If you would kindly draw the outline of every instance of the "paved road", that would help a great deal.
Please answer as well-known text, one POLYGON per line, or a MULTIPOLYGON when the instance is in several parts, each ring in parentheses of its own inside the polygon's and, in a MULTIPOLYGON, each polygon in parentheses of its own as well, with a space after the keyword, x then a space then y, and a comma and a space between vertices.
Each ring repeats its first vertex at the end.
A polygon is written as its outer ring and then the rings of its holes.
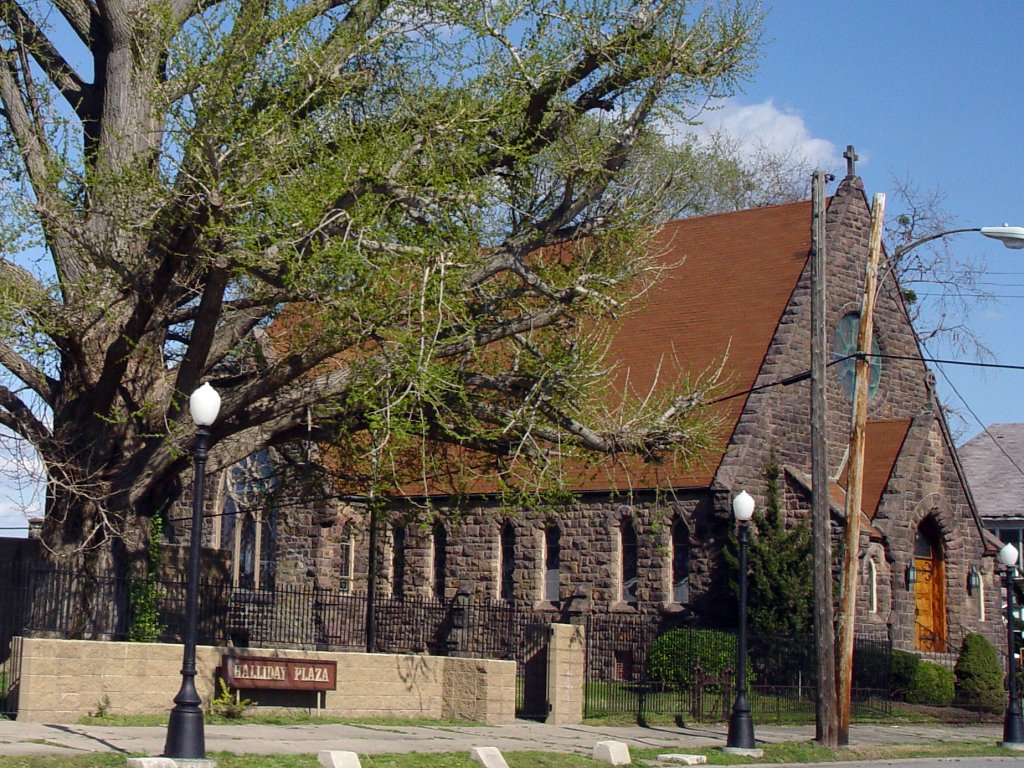
MULTIPOLYGON (((591 754, 595 742, 608 739, 622 741, 634 748, 656 748, 679 752, 689 747, 723 746, 726 740, 724 728, 556 726, 523 721, 508 725, 488 727, 321 725, 277 726, 256 725, 206 726, 207 752, 225 751, 240 754, 306 754, 324 750, 346 750, 364 754, 467 751, 474 746, 495 746, 503 751, 538 750, 591 754)), ((64 755, 94 752, 159 755, 163 749, 166 729, 162 727, 116 727, 23 723, 0 720, 0 755, 64 755)), ((856 725, 851 728, 851 744, 927 743, 988 740, 994 743, 1000 741, 1001 725, 955 726, 931 725, 856 725)), ((814 726, 776 727, 758 726, 757 739, 766 743, 812 739, 814 726)), ((1010 763, 1024 767, 1024 755, 1010 763)))

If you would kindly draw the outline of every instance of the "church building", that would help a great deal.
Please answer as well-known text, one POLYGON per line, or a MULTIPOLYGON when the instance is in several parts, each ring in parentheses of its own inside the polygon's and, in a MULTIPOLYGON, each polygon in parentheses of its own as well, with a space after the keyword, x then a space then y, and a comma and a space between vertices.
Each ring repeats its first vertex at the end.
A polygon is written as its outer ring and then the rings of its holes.
MULTIPOLYGON (((640 310, 620 321, 611 349, 619 373, 641 392, 670 364, 696 375, 722 369, 714 405, 717 439, 699 460, 687 466, 644 464, 627 473, 571 478, 572 503, 538 509, 509 509, 483 494, 454 511, 443 496, 431 499, 431 514, 412 503, 397 502, 379 524, 378 589, 385 595, 451 598, 460 593, 530 609, 560 612, 585 604, 590 611, 673 616, 730 627, 734 617, 726 612, 730 571, 722 552, 733 526, 731 498, 746 489, 763 511, 769 463, 778 464, 783 513, 789 525, 809 518, 811 504, 810 395, 812 205, 801 202, 665 223, 652 246, 666 265, 662 279, 644 298, 640 310)), ((1004 646, 998 574, 994 575, 994 545, 980 522, 894 273, 885 269, 875 310, 859 559, 858 630, 889 632, 896 648, 924 652, 956 649, 965 633, 980 632, 1004 646)), ((364 592, 368 576, 368 513, 358 499, 312 508, 253 513, 225 486, 222 497, 234 513, 217 518, 216 542, 234 552, 234 577, 241 585, 312 586, 340 593, 364 592)), ((827 206, 827 329, 832 361, 827 374, 827 437, 834 548, 842 538, 855 352, 868 249, 869 205, 852 165, 827 206)))

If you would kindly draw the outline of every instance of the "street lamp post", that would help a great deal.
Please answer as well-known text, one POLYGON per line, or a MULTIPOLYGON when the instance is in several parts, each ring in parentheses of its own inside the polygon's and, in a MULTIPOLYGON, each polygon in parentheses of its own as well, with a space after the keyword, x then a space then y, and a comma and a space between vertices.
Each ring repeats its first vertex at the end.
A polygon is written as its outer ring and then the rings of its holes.
POLYGON ((207 382, 191 394, 189 403, 191 415, 196 427, 192 513, 186 596, 186 624, 184 642, 181 686, 174 700, 175 705, 170 714, 164 752, 165 757, 181 759, 202 760, 206 758, 204 727, 201 700, 195 687, 201 530, 204 499, 204 478, 211 426, 219 413, 220 396, 207 382))
POLYGON ((747 697, 746 685, 747 637, 746 627, 747 601, 747 549, 749 542, 748 524, 753 514, 755 504, 753 498, 744 490, 733 498, 733 514, 738 524, 739 558, 739 608, 738 613, 737 670, 737 692, 728 727, 727 749, 754 750, 756 746, 753 721, 747 697))
POLYGON ((1014 587, 1013 583, 1019 551, 1011 544, 1007 544, 998 552, 998 557, 1005 569, 1007 640, 1007 674, 1008 704, 1004 719, 1003 738, 1002 745, 1017 749, 1024 749, 1024 724, 1017 682, 1017 671, 1015 661, 1014 587))

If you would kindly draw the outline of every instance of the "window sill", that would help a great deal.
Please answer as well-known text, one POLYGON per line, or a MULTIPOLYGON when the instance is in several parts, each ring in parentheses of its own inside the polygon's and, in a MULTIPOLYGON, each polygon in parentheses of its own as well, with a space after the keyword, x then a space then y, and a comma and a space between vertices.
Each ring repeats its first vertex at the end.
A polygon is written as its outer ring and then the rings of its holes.
POLYGON ((638 613, 638 604, 634 602, 618 601, 611 604, 609 611, 615 613, 638 613))

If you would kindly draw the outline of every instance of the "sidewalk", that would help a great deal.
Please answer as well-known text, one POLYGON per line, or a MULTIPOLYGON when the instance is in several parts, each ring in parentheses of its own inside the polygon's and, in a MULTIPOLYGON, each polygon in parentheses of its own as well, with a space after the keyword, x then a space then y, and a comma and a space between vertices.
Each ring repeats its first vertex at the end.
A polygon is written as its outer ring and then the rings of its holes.
MULTIPOLYGON (((727 732, 724 725, 704 728, 559 726, 519 720, 514 724, 490 727, 326 725, 272 726, 266 725, 206 726, 206 751, 242 754, 308 754, 323 750, 345 750, 363 754, 426 752, 464 752, 476 746, 495 746, 503 751, 534 750, 591 754, 594 743, 605 739, 625 742, 632 748, 657 748, 675 752, 693 747, 724 746, 727 732)), ((163 751, 166 727, 122 727, 45 724, 0 720, 0 755, 68 755, 86 752, 113 752, 158 755, 163 751)), ((999 725, 958 726, 925 724, 901 725, 852 725, 850 744, 893 744, 977 741, 999 742, 1002 731, 999 725)), ((807 741, 814 737, 813 725, 784 727, 764 726, 755 728, 758 742, 807 741)))

